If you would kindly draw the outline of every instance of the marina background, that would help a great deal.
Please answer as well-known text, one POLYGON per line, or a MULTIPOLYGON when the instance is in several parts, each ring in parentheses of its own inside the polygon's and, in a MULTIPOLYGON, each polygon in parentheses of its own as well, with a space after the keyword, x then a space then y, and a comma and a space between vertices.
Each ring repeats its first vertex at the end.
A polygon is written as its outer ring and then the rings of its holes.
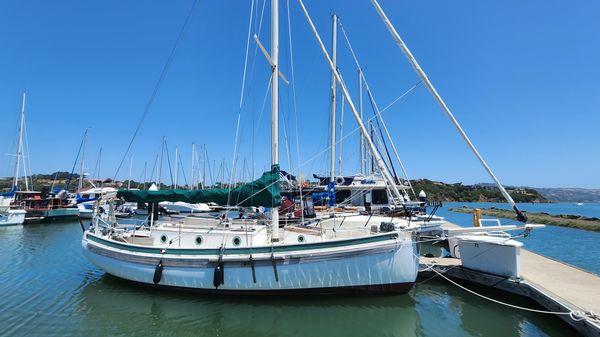
MULTIPOLYGON (((121 280, 106 274, 87 262, 79 250, 81 230, 78 222, 46 225, 40 224, 0 228, 0 235, 4 242, 0 247, 0 271, 4 280, 0 285, 0 291, 3 295, 3 335, 55 336, 78 335, 144 336, 150 334, 170 336, 321 336, 324 330, 331 336, 371 336, 375 330, 382 336, 442 336, 455 335, 516 336, 563 336, 575 334, 569 326, 552 316, 519 311, 494 304, 460 290, 443 280, 435 279, 419 280, 416 286, 408 295, 336 298, 235 298, 202 296, 191 293, 167 292, 121 280)), ((548 226, 523 239, 527 249, 599 274, 600 268, 597 258, 600 248, 597 244, 600 233, 548 226)), ((600 204, 573 205, 557 204, 522 204, 522 209, 557 214, 566 212, 592 216, 600 216, 600 204)), ((510 303, 535 308, 536 304, 531 300, 474 286, 470 288, 494 298, 501 298, 510 303)), ((465 226, 471 226, 470 215, 447 212, 448 208, 465 204, 448 203, 438 212, 450 221, 465 226)), ((465 203, 477 207, 504 206, 500 204, 465 203)))
MULTIPOLYGON (((381 2, 422 65, 474 142, 504 184, 543 187, 576 187, 599 188, 600 158, 589 151, 600 146, 597 135, 600 73, 599 3, 592 1, 578 3, 512 0, 494 4, 466 1, 461 3, 433 1, 402 3, 387 0, 381 2)), ((0 30, 9 33, 0 35, 4 52, 0 54, 0 113, 2 117, 0 151, 13 154, 22 92, 28 91, 27 109, 28 157, 34 174, 62 170, 73 161, 81 135, 89 126, 90 134, 86 155, 90 174, 100 147, 104 149, 100 172, 102 178, 113 177, 118 163, 141 115, 192 1, 144 5, 134 2, 110 0, 101 4, 23 0, 9 0, 0 2, 0 30)), ((240 92, 250 3, 200 1, 179 50, 135 143, 133 175, 139 181, 145 161, 151 167, 163 136, 167 137, 172 154, 174 145, 180 145, 184 167, 189 168, 190 143, 207 144, 211 160, 231 159, 240 92)), ((410 177, 471 184, 490 181, 422 85, 384 113, 410 177)), ((333 10, 339 15, 351 39, 378 104, 385 107, 417 82, 417 78, 395 45, 369 2, 312 1, 307 4, 324 39, 330 41, 330 16, 333 10)), ((298 100, 298 125, 302 164, 327 147, 330 73, 294 0, 290 2, 298 100)), ((261 117, 262 98, 267 86, 268 64, 259 52, 242 116, 242 134, 246 140, 239 156, 257 164, 256 172, 263 172, 268 143, 266 114, 261 117)), ((282 154, 282 169, 308 176, 327 171, 326 153, 301 167, 293 150, 290 165, 282 154)), ((352 58, 340 39, 339 64, 353 97, 357 97, 357 72, 349 67, 352 58)), ((347 173, 357 172, 357 138, 344 145, 344 166, 347 173)), ((281 87, 282 120, 289 126, 294 119, 288 87, 281 87)), ((288 43, 282 43, 282 71, 290 78, 288 43)), ((2 156, 0 176, 12 176, 11 157, 2 156)), ((269 26, 265 20, 260 36, 268 49, 269 26)), ((287 34, 287 18, 282 4, 282 40, 287 34)), ((295 148, 296 130, 288 129, 291 150, 295 148)), ((126 180, 128 169, 122 169, 117 179, 126 180)), ((365 98, 365 110, 371 113, 365 98)))

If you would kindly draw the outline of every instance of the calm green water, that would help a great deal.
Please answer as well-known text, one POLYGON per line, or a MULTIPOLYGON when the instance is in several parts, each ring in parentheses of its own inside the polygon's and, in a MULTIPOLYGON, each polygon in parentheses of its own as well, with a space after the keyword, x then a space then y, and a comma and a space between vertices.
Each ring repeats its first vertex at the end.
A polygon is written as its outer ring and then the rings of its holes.
MULTIPOLYGON (((265 336, 525 336, 570 336, 575 334, 565 323, 551 316, 521 312, 496 305, 464 292, 443 281, 429 280, 420 284, 407 295, 351 298, 230 298, 204 297, 196 294, 164 291, 123 281, 105 274, 86 261, 80 249, 81 230, 78 223, 64 223, 0 228, 0 276, 0 336, 265 336)), ((487 295, 524 306, 536 307, 531 301, 497 292, 487 292, 483 289, 476 289, 487 295)))

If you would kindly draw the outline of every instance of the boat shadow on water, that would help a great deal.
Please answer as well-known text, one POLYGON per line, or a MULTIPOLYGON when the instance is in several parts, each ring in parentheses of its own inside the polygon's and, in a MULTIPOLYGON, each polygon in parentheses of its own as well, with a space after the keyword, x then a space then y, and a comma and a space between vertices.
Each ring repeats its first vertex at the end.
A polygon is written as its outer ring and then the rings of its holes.
POLYGON ((292 297, 284 296, 232 296, 202 295, 170 289, 163 289, 127 281, 106 274, 83 288, 81 305, 91 312, 83 318, 90 321, 84 324, 100 334, 129 334, 134 331, 156 333, 160 331, 160 335, 253 336, 360 336, 380 335, 385 336, 413 336, 418 334, 420 324, 413 297, 409 295, 365 296, 350 297, 330 296, 321 297, 315 296, 292 297))

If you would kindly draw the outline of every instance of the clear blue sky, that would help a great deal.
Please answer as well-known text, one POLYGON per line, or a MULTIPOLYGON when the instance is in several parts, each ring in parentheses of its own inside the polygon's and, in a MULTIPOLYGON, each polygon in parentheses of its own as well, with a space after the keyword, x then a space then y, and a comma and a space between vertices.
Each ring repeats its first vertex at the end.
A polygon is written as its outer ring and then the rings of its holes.
MULTIPOLYGON (((381 0, 381 5, 478 148, 503 183, 544 187, 579 187, 600 188, 600 65, 600 3, 592 1, 507 1, 496 3, 476 1, 432 1, 404 2, 381 0)), ((102 146, 101 176, 113 177, 193 1, 105 1, 101 2, 9 0, 0 2, 0 149, 2 153, 0 176, 12 176, 12 158, 3 154, 14 152, 22 90, 28 91, 27 116, 29 151, 32 171, 40 173, 71 169, 84 129, 90 129, 86 158, 88 173, 94 171, 98 150, 102 146)), ((180 147, 189 180, 191 143, 207 144, 210 159, 218 166, 223 158, 231 165, 251 1, 199 1, 188 30, 133 146, 133 179, 140 179, 145 161, 148 165, 148 177, 164 135, 173 158, 175 144, 180 147)), ((470 183, 491 181, 422 85, 383 114, 411 178, 470 183)), ((298 118, 296 125, 290 86, 281 85, 282 132, 286 128, 293 163, 289 166, 282 135, 281 167, 297 172, 296 132, 298 128, 301 170, 305 175, 328 172, 327 146, 330 73, 296 1, 291 1, 291 22, 298 118)), ((340 17, 357 53, 379 106, 386 106, 418 80, 368 1, 305 1, 328 48, 331 34, 330 14, 335 11, 340 17)), ((268 82, 268 64, 251 43, 247 85, 242 113, 240 161, 255 162, 257 173, 269 166, 269 105, 260 113, 268 82)), ((339 50, 340 68, 356 102, 357 98, 356 70, 344 41, 340 37, 339 50)), ((291 74, 286 5, 281 1, 281 69, 290 80, 291 74)), ((357 172, 357 138, 354 134, 343 145, 345 174, 357 172)), ((270 49, 268 5, 259 38, 270 49)), ((344 134, 356 127, 346 108, 344 134)), ((118 177, 127 177, 128 158, 118 177)), ((365 97, 365 115, 373 114, 365 97)))

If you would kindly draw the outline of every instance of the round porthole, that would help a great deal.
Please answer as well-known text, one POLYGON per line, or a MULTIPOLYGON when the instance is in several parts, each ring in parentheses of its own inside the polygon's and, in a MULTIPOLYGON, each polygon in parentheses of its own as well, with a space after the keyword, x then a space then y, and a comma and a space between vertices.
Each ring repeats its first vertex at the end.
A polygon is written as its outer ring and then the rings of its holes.
POLYGON ((302 243, 303 241, 304 243, 305 239, 304 235, 299 235, 297 238, 298 242, 302 243))
POLYGON ((232 241, 233 245, 235 246, 239 246, 241 243, 241 238, 239 236, 235 236, 232 241))
POLYGON ((197 245, 201 245, 203 241, 203 240, 202 236, 197 236, 195 239, 196 246, 197 245))
POLYGON ((167 241, 167 237, 166 235, 162 235, 160 238, 161 243, 166 243, 167 241))

